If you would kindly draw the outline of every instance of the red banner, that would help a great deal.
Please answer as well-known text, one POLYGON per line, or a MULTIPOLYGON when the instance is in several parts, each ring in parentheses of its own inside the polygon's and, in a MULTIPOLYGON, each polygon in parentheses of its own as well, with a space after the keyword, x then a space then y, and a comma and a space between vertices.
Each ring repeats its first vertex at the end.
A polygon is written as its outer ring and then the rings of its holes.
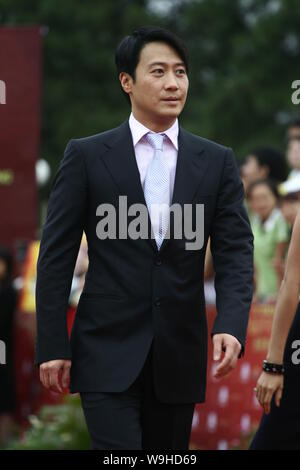
MULTIPOLYGON (((270 335, 274 308, 274 304, 253 304, 251 309, 247 335, 247 343, 244 357, 239 359, 235 369, 225 378, 216 380, 213 375, 216 365, 212 359, 212 342, 209 337, 206 403, 202 404, 197 404, 195 408, 190 444, 190 449, 217 450, 229 450, 236 446, 240 446, 243 441, 247 442, 248 438, 257 429, 262 413, 262 409, 257 400, 253 389, 260 374, 263 359, 265 359, 270 335)), ((207 306, 208 327, 210 332, 216 315, 216 308, 207 306)))
POLYGON ((40 117, 41 73, 41 36, 39 27, 0 27, 0 190, 1 220, 0 243, 7 245, 14 249, 20 244, 35 238, 37 225, 37 190, 35 172, 35 166, 39 151, 40 117))

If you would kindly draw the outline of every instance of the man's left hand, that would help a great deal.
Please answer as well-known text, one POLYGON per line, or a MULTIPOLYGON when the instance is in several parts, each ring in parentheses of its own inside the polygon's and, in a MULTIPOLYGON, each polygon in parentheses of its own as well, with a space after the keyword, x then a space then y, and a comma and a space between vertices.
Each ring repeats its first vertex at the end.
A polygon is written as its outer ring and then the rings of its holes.
POLYGON ((222 350, 225 354, 221 362, 216 369, 214 375, 215 378, 220 378, 224 377, 230 373, 234 369, 240 353, 241 349, 241 345, 239 341, 233 336, 229 334, 215 334, 213 337, 213 357, 214 361, 220 361, 222 354, 222 350))

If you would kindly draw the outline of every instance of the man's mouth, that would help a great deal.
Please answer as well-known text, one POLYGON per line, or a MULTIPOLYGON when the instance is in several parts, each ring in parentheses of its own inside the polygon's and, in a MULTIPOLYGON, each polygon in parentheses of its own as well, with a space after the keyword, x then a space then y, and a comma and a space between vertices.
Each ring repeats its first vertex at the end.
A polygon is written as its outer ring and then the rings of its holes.
POLYGON ((163 101, 179 101, 179 98, 175 97, 167 97, 169 98, 164 98, 163 101))

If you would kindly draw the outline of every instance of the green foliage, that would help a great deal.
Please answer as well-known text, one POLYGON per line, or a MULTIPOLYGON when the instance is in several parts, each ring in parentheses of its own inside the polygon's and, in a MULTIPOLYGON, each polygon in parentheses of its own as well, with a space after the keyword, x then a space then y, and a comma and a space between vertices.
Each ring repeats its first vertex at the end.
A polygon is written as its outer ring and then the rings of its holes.
POLYGON ((114 53, 120 39, 142 24, 154 24, 166 27, 179 34, 185 41, 190 51, 191 64, 189 97, 180 122, 189 130, 205 137, 233 147, 238 158, 244 156, 254 145, 263 144, 279 145, 283 150, 285 126, 290 117, 300 113, 300 107, 291 103, 291 83, 300 78, 300 2, 296 0, 116 0, 84 0, 0 0, 0 25, 17 25, 40 24, 48 31, 43 38, 43 100, 41 156, 49 160, 54 175, 68 139, 93 134, 119 125, 129 114, 129 107, 121 92, 114 64, 114 53))
POLYGON ((41 25, 43 36, 43 79, 41 156, 50 162, 54 175, 68 140, 100 132, 119 125, 128 115, 129 107, 121 92, 114 62, 114 52, 121 39, 140 24, 151 23, 153 17, 146 9, 146 1, 111 0, 87 0, 83 2, 76 0, 0 0, 0 25, 23 25, 34 24, 41 25))
POLYGON ((297 0, 205 0, 189 2, 178 7, 172 26, 186 39, 191 54, 191 87, 192 103, 186 116, 186 125, 195 132, 233 147, 239 157, 244 155, 254 146, 261 144, 274 144, 284 148, 283 138, 287 121, 294 115, 300 114, 300 109, 291 102, 291 85, 293 81, 300 78, 300 36, 299 32, 300 4, 297 0))
POLYGON ((64 397, 63 403, 58 405, 44 406, 40 409, 39 414, 30 416, 30 426, 21 439, 14 440, 7 448, 7 450, 82 450, 89 449, 90 445, 90 440, 81 406, 80 395, 70 395, 64 397))

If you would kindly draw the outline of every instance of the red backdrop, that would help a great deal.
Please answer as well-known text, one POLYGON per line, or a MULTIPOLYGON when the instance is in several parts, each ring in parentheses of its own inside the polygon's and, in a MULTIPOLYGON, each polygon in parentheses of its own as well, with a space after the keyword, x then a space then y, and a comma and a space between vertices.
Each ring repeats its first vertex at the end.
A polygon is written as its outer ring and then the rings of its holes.
POLYGON ((39 149, 40 118, 41 72, 41 37, 39 27, 0 27, 0 80, 6 83, 6 104, 0 104, 0 197, 1 219, 0 243, 8 245, 15 251, 20 243, 36 238, 37 216, 37 191, 35 173, 35 164, 38 157, 39 149))
MULTIPOLYGON (((212 359, 212 343, 209 337, 207 387, 206 400, 205 404, 197 404, 195 408, 190 444, 190 448, 194 449, 219 450, 228 450, 243 442, 248 442, 246 438, 257 428, 262 414, 262 409, 255 396, 254 389, 257 379, 261 372, 262 362, 266 355, 274 310, 274 304, 253 304, 250 313, 245 354, 244 358, 238 360, 236 367, 226 378, 216 380, 212 375, 216 366, 212 359)), ((210 331, 216 315, 215 306, 207 307, 208 326, 210 331)))

